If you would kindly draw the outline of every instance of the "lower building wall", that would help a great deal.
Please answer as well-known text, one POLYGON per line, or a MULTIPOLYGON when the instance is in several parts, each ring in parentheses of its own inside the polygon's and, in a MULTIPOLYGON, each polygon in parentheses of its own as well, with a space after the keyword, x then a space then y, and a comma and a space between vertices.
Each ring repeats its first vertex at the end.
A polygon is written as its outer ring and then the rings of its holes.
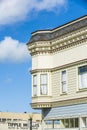
POLYGON ((74 105, 76 104, 70 105, 57 107, 48 109, 43 109, 43 126, 45 130, 51 129, 50 130, 56 129, 59 130, 65 129, 64 130, 70 129, 71 130, 73 129, 76 130, 87 130, 87 103, 82 103, 84 104, 78 104, 74 105))
POLYGON ((0 130, 8 130, 8 125, 6 124, 0 124, 0 130))

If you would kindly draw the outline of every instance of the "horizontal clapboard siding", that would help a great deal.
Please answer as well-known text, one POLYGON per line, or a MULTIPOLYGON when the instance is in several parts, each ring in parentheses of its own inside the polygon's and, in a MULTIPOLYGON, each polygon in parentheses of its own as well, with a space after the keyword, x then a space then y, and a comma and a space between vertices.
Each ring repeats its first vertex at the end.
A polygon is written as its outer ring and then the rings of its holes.
MULTIPOLYGON (((78 98, 85 97, 87 96, 87 91, 79 91, 78 87, 79 89, 78 82, 78 69, 79 65, 77 66, 76 66, 65 68, 66 72, 67 72, 67 93, 65 94, 61 94, 61 86, 62 88, 61 83, 61 71, 65 69, 63 69, 59 70, 54 72, 52 72, 52 95, 53 99, 52 97, 53 102, 56 101, 60 101, 74 99, 78 98)), ((83 63, 82 66, 84 65, 83 63)))

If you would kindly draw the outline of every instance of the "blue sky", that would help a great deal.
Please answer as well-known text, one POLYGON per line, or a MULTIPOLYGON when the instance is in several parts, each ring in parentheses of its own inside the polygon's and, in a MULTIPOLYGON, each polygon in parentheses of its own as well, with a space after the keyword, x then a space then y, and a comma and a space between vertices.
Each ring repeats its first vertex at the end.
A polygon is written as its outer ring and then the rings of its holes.
POLYGON ((29 72, 31 68, 31 58, 29 54, 27 49, 26 44, 29 40, 31 36, 31 33, 37 30, 50 29, 57 27, 73 20, 87 14, 87 5, 86 0, 10 0, 0 0, 0 111, 17 112, 25 112, 25 111, 29 112, 33 112, 35 110, 32 110, 29 104, 31 101, 31 76, 29 72))

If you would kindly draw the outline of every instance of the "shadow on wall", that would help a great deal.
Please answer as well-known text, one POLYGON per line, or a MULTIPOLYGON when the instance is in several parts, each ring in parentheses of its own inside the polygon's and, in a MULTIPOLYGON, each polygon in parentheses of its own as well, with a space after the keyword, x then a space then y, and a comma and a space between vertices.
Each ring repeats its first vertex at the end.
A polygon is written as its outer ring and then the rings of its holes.
POLYGON ((45 116, 42 118, 45 118, 51 110, 52 108, 45 109, 45 107, 42 111, 43 114, 41 114, 45 116))

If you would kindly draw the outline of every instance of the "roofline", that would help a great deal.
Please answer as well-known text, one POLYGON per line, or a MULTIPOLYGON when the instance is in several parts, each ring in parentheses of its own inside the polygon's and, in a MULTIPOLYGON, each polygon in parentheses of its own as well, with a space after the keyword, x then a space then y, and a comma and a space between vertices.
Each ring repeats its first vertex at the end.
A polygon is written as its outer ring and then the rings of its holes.
POLYGON ((36 34, 43 33, 48 33, 49 32, 50 33, 60 29, 66 26, 68 26, 76 22, 77 21, 79 21, 86 18, 87 16, 87 15, 83 15, 85 16, 82 16, 78 18, 64 24, 52 29, 39 30, 37 30, 31 33, 32 35, 32 36, 36 34))

